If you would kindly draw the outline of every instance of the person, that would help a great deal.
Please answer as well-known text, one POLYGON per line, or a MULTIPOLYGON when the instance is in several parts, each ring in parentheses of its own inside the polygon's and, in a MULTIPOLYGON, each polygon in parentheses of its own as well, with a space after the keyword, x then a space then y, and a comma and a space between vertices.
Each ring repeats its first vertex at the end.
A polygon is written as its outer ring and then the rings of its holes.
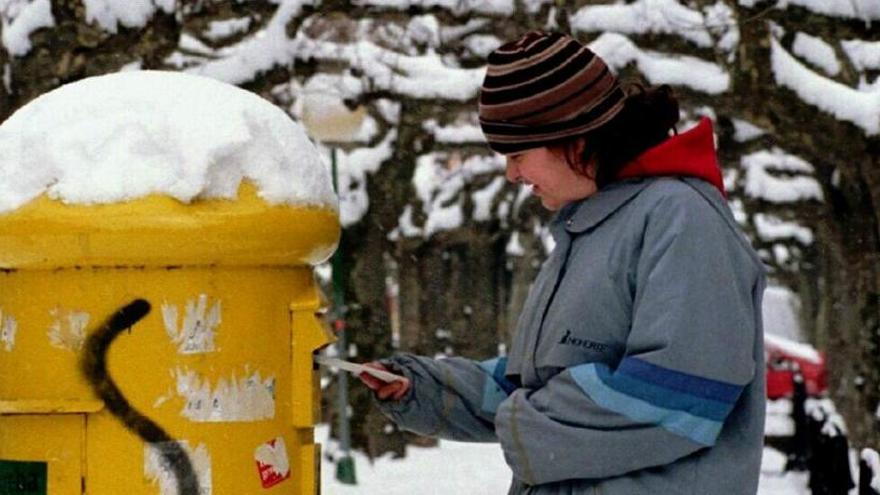
POLYGON ((531 185, 544 207, 557 212, 549 228, 557 243, 530 288, 507 356, 480 362, 458 357, 437 360, 403 353, 370 364, 402 374, 407 380, 388 384, 361 374, 382 412, 402 428, 420 434, 462 441, 498 441, 514 477, 508 494, 699 495, 756 494, 762 453, 765 398, 761 304, 765 284, 765 267, 742 234, 731 213, 717 160, 711 121, 704 119, 690 131, 674 134, 679 117, 678 103, 668 86, 624 88, 600 57, 570 36, 560 33, 530 32, 490 53, 479 102, 480 122, 490 148, 505 155, 507 180, 531 185))

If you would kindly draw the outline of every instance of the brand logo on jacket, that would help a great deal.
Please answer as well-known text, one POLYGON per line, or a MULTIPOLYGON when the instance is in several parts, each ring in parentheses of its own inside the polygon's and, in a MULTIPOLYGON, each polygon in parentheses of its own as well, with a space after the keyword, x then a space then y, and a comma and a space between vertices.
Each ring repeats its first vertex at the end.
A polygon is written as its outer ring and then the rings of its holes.
POLYGON ((594 350, 599 352, 603 352, 609 348, 610 345, 586 339, 572 336, 571 330, 567 329, 561 340, 557 343, 564 345, 569 345, 578 347, 589 350, 594 350))

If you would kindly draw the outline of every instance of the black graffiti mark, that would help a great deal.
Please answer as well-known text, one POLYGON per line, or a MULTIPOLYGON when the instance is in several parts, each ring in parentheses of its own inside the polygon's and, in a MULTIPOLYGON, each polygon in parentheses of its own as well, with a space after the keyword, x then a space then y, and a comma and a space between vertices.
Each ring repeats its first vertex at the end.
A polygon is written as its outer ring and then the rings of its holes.
POLYGON ((178 442, 173 439, 156 423, 132 406, 115 383, 106 368, 106 356, 110 346, 116 337, 125 330, 130 328, 149 313, 151 306, 146 300, 137 299, 116 312, 95 331, 91 332, 84 345, 84 351, 80 364, 81 369, 95 392, 103 401, 112 415, 121 421, 128 429, 133 431, 143 440, 158 450, 165 464, 175 475, 179 495, 199 495, 198 480, 188 455, 178 442))

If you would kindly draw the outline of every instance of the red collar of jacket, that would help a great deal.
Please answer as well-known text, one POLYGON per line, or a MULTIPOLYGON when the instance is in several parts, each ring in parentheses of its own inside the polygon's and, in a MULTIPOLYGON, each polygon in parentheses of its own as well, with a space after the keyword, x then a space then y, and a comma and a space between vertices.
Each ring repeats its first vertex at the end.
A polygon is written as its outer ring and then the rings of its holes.
POLYGON ((700 178, 714 185, 721 193, 723 197, 727 197, 716 155, 712 122, 707 118, 702 118, 696 127, 686 132, 671 137, 640 155, 622 168, 618 174, 617 179, 651 176, 688 176, 700 178))

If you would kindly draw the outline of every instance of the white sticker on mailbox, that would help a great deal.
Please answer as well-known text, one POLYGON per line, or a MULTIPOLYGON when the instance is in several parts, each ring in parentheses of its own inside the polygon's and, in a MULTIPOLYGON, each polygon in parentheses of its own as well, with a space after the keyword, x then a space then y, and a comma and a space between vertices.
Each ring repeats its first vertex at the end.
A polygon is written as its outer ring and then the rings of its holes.
POLYGON ((14 348, 17 328, 17 323, 14 317, 6 313, 0 307, 0 344, 2 344, 2 348, 7 352, 11 352, 14 348))
POLYGON ((172 342, 178 346, 178 352, 182 354, 196 354, 212 352, 216 350, 214 340, 217 328, 221 322, 221 302, 217 301, 209 305, 208 295, 202 294, 195 300, 189 300, 185 306, 182 325, 179 324, 178 307, 167 303, 162 305, 163 318, 166 331, 172 342))
POLYGON ((246 368, 244 377, 239 378, 234 374, 229 378, 221 378, 214 387, 209 380, 193 371, 178 369, 175 373, 177 382, 177 394, 187 400, 181 415, 195 422, 249 422, 275 418, 275 377, 262 378, 259 372, 250 374, 246 368))
POLYGON ((54 320, 47 333, 51 345, 56 348, 78 352, 82 347, 85 341, 86 328, 90 319, 90 315, 82 311, 69 310, 57 307, 49 311, 54 320))

